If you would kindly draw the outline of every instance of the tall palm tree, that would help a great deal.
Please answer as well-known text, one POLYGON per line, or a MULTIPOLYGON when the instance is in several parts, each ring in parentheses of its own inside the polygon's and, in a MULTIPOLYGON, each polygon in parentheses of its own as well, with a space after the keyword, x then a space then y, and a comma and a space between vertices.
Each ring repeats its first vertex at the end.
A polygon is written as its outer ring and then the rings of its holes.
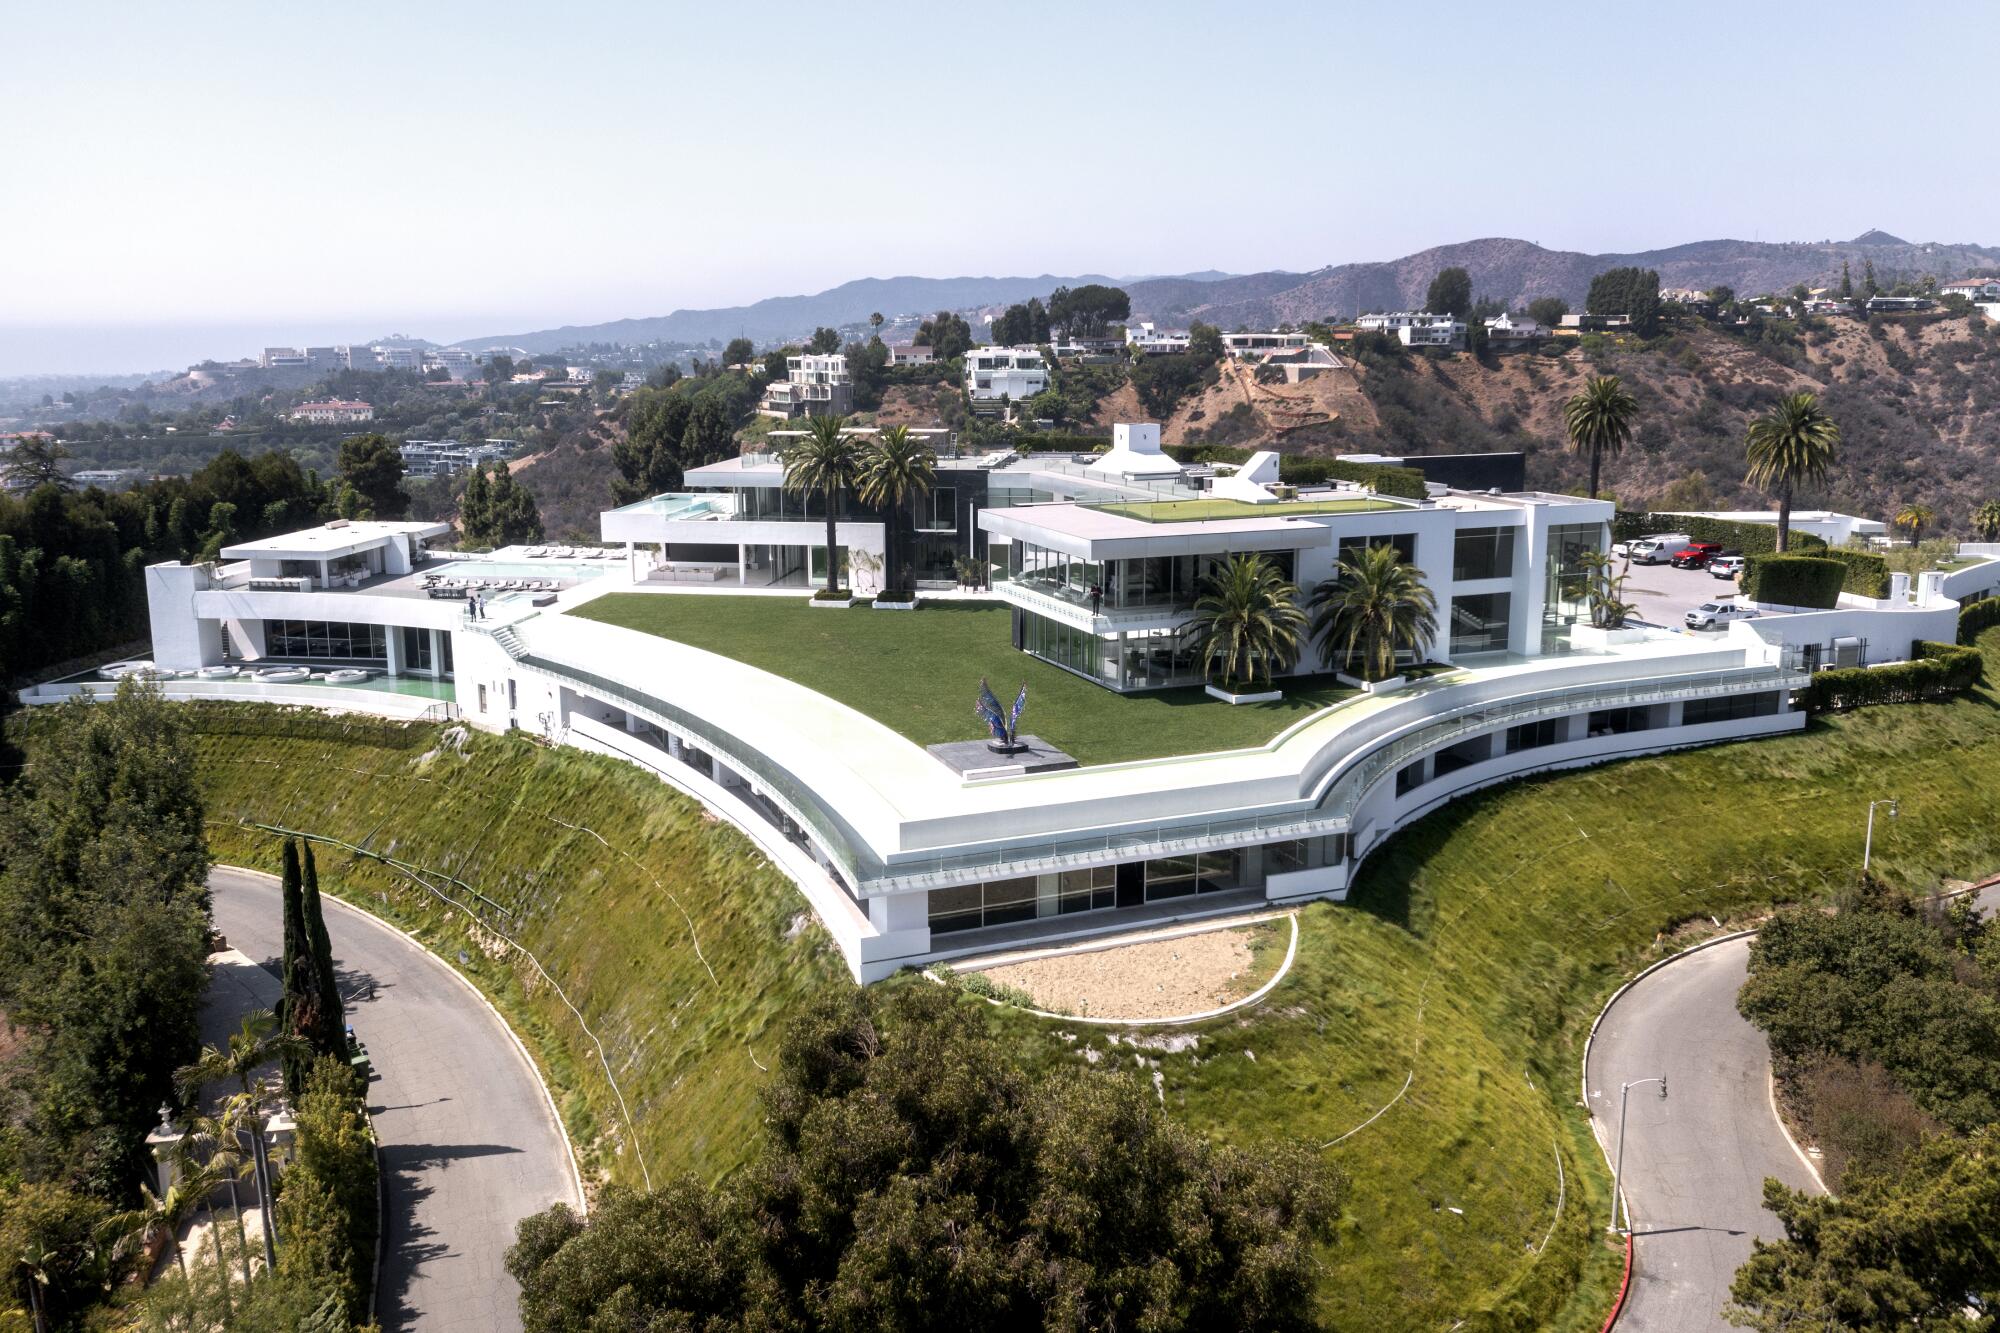
POLYGON ((901 550, 900 532, 904 512, 911 503, 931 494, 935 480, 936 452, 923 437, 913 436, 905 425, 888 426, 863 448, 856 480, 857 495, 866 503, 882 509, 885 519, 885 552, 889 578, 893 586, 906 591, 908 560, 898 561, 901 550))
POLYGON ((1913 547, 1920 544, 1922 530, 1934 520, 1935 515, 1934 510, 1921 502, 1911 502, 1903 506, 1896 515, 1894 521, 1897 526, 1908 529, 1911 535, 1911 543, 1913 547))
POLYGON ((1189 647, 1199 655, 1204 675, 1212 681, 1268 684, 1277 672, 1288 670, 1298 657, 1306 615, 1299 605, 1299 589, 1283 577, 1271 561, 1257 554, 1236 554, 1202 580, 1191 619, 1182 632, 1189 647))
POLYGON ((2000 541, 2000 500, 1989 500, 1976 509, 1972 517, 1972 524, 1976 535, 1984 542, 2000 541))
POLYGON ((811 416, 805 436, 781 451, 785 467, 784 489, 795 494, 821 494, 826 505, 826 592, 830 597, 838 594, 839 580, 836 527, 840 493, 854 484, 859 463, 859 447, 854 438, 844 433, 847 421, 842 415, 811 416))
POLYGON ((1310 597, 1311 631, 1325 665, 1358 663, 1364 680, 1383 680, 1393 674, 1398 650, 1426 651, 1437 635, 1437 601, 1421 570, 1402 560, 1394 545, 1371 545, 1357 557, 1339 562, 1335 576, 1318 584, 1310 597))
POLYGON ((105 1224, 105 1232, 115 1237, 120 1248, 128 1254, 134 1247, 142 1249, 153 1234, 163 1231, 170 1252, 177 1261, 191 1302, 195 1291, 186 1255, 179 1241, 179 1231, 194 1215, 216 1183, 214 1176, 207 1169, 195 1168, 184 1172, 164 1194, 156 1194, 148 1184, 140 1184, 140 1207, 113 1216, 105 1224))
POLYGON ((1616 376, 1596 376, 1589 379, 1581 391, 1567 400, 1564 410, 1565 425, 1572 452, 1588 454, 1590 460, 1589 497, 1598 497, 1602 456, 1606 454, 1616 457, 1630 439, 1638 408, 1636 401, 1616 376))
POLYGON ((1747 482, 1775 492, 1779 500, 1776 551, 1784 554, 1789 548, 1791 508, 1794 490, 1800 485, 1823 480, 1840 447, 1840 429, 1810 392, 1799 392, 1782 399, 1772 411, 1752 422, 1746 436, 1747 482))

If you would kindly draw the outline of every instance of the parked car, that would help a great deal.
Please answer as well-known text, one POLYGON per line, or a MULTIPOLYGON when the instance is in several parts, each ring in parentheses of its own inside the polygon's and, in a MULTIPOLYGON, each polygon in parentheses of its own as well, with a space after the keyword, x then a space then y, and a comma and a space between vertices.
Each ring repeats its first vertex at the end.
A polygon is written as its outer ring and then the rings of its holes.
POLYGON ((1704 631, 1720 629, 1735 621, 1756 618, 1759 613, 1754 609, 1734 602, 1708 601, 1687 612, 1685 618, 1686 626, 1692 630, 1704 631))
POLYGON ((1692 544, 1687 534, 1657 534, 1614 546, 1612 554, 1629 559, 1631 563, 1645 565, 1664 563, 1692 544))
POLYGON ((1719 579, 1736 579, 1746 567, 1746 558, 1741 555, 1724 554, 1711 560, 1707 567, 1712 577, 1719 579))
POLYGON ((1670 563, 1673 567, 1693 570, 1705 568, 1712 559, 1722 554, 1722 544, 1710 542, 1694 542, 1671 557, 1670 563))

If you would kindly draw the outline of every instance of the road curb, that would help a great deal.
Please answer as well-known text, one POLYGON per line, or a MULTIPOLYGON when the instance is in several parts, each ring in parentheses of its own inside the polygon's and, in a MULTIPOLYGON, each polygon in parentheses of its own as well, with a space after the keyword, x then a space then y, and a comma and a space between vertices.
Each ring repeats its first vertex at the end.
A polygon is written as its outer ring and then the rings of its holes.
POLYGON ((1625 1237, 1623 1274, 1614 1304, 1599 1333, 1609 1333, 1622 1312, 1629 1292, 1633 1257, 1633 1244, 1632 1239, 1629 1235, 1625 1237))
MULTIPOLYGON (((508 1021, 479 988, 454 965, 407 931, 336 893, 329 893, 335 902, 393 933, 428 957, 437 961, 449 975, 474 996, 498 1024, 529 1069, 542 1093, 545 1107, 565 1149, 579 1213, 587 1216, 588 1200, 574 1147, 539 1065, 508 1021)), ((254 868, 217 862, 212 868, 245 874, 276 883, 279 878, 254 868)))

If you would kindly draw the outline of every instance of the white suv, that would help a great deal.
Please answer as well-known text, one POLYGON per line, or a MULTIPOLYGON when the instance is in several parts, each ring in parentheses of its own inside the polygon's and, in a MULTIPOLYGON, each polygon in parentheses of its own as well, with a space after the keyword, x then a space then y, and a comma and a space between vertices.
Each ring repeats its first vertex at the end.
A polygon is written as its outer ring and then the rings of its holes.
POLYGON ((1754 609, 1731 602, 1709 601, 1686 613, 1685 622, 1690 630, 1704 631, 1723 629, 1729 622, 1757 618, 1758 612, 1754 609))
POLYGON ((1712 577, 1725 580, 1734 579, 1742 573, 1746 566, 1746 558, 1740 555, 1716 557, 1708 563, 1707 568, 1712 577))

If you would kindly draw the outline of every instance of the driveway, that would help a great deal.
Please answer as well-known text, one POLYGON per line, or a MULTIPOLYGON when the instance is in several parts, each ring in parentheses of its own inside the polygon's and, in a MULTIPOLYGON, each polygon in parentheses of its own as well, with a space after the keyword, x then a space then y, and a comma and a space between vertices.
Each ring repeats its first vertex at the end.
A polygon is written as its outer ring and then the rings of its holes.
MULTIPOLYGON (((388 1198, 378 1317, 384 1329, 518 1330, 517 1288, 502 1263, 518 1220, 560 1201, 579 1204, 567 1148, 536 1074, 500 1020, 450 967, 372 918, 327 896, 326 919, 349 1020, 376 1068, 368 1099, 381 1144, 388 1198)), ((233 946, 278 974, 283 930, 278 880, 260 873, 218 866, 209 876, 216 925, 233 946)))
MULTIPOLYGON (((1624 1333, 1669 1333, 1730 1328, 1720 1317, 1736 1270, 1750 1255, 1752 1238, 1781 1239, 1783 1225, 1762 1206, 1762 1180, 1774 1176, 1793 1188, 1821 1193, 1821 1187, 1780 1128, 1769 1095, 1769 1050, 1764 1036, 1737 1013, 1735 999, 1747 975, 1749 936, 1684 955, 1632 985, 1606 1012, 1591 1045, 1585 1076, 1594 1129, 1609 1153, 1616 1155, 1620 1082, 1666 1074, 1671 1095, 1662 1101, 1654 1084, 1631 1090, 1627 1123, 1623 1183, 1634 1232, 1632 1285, 1617 1327, 1624 1333)), ((1979 900, 1989 912, 2000 902, 2000 888, 1987 888, 1979 900)))
MULTIPOLYGON (((1740 591, 1737 580, 1717 579, 1707 571, 1677 569, 1668 564, 1648 565, 1632 564, 1629 569, 1624 596, 1637 607, 1635 619, 1667 629, 1683 630, 1685 612, 1705 601, 1732 597, 1740 591)), ((1625 572, 1622 561, 1618 572, 1625 572)))

